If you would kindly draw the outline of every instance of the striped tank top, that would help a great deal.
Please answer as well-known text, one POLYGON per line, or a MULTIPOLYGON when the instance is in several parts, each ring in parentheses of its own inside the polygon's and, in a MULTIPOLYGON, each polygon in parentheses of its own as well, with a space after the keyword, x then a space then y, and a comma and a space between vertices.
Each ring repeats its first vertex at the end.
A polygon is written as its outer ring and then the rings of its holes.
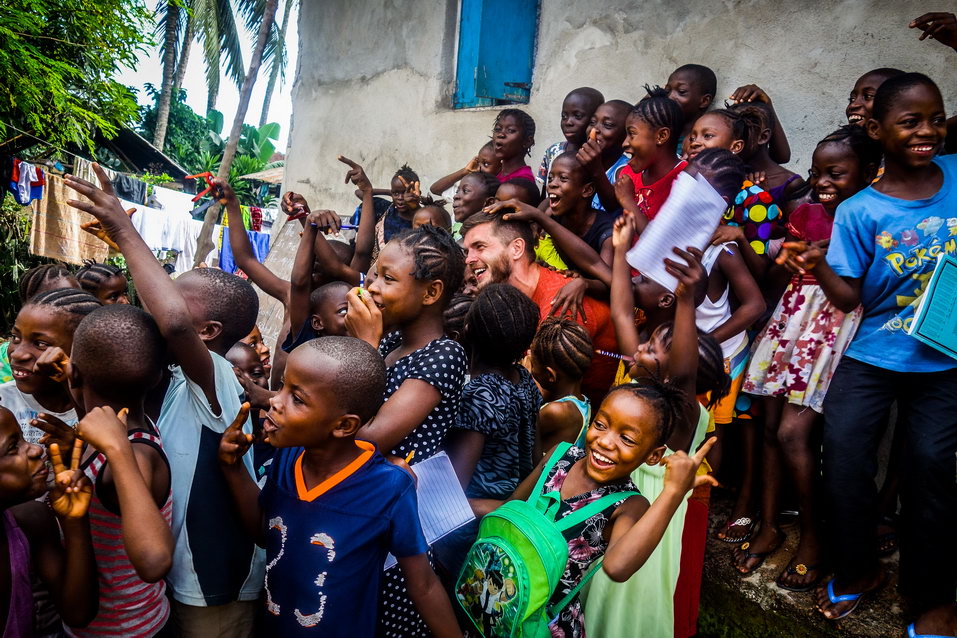
MULTIPOLYGON (((164 627, 169 617, 171 607, 165 594, 166 586, 164 579, 150 585, 138 577, 126 553, 122 533, 121 517, 105 507, 98 496, 100 491, 99 478, 107 461, 106 456, 98 452, 84 462, 82 469, 95 487, 89 510, 91 532, 98 572, 99 594, 99 611, 95 619, 84 629, 71 629, 75 636, 82 638, 97 636, 151 637, 164 627)), ((158 451, 169 466, 158 435, 141 429, 129 432, 130 443, 149 445, 158 451)), ((170 492, 160 511, 168 525, 172 515, 172 500, 170 492)))

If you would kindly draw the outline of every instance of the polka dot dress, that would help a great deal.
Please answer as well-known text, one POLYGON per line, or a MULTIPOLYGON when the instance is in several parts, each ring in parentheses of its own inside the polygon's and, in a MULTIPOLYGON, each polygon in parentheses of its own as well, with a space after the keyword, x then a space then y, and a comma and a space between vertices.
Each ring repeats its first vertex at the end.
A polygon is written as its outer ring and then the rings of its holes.
MULTIPOLYGON (((454 423, 467 369, 467 357, 461 345, 447 338, 441 338, 431 342, 424 347, 400 359, 388 368, 385 398, 387 402, 406 379, 417 379, 427 382, 440 392, 441 400, 421 424, 417 427, 390 452, 405 459, 411 451, 415 452, 411 465, 427 459, 437 453, 447 431, 454 423)), ((386 571, 380 596, 377 635, 391 637, 429 636, 430 633, 406 593, 405 580, 400 569, 396 566, 386 571)), ((380 345, 380 353, 384 358, 401 344, 401 338, 397 332, 387 336, 380 345)))
POLYGON ((774 202, 771 194, 753 183, 745 181, 742 188, 737 194, 733 203, 724 216, 724 223, 733 226, 741 226, 748 241, 757 255, 767 254, 768 242, 773 238, 782 234, 775 230, 783 230, 783 215, 779 206, 774 202))

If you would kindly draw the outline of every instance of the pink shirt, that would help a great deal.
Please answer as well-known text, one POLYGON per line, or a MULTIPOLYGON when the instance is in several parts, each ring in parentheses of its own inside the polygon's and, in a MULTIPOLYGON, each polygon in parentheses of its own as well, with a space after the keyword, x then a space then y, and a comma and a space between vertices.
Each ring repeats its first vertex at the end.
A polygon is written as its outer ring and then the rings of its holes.
POLYGON ((518 169, 508 174, 499 173, 497 177, 500 183, 504 183, 512 179, 519 178, 525 178, 534 182, 535 180, 534 176, 530 167, 525 164, 518 169))

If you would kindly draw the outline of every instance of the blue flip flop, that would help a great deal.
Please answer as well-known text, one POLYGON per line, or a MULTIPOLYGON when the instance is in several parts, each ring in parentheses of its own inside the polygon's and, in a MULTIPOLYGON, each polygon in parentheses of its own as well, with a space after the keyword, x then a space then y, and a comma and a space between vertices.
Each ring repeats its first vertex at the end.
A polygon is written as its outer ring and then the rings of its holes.
POLYGON ((834 578, 828 581, 826 589, 829 599, 832 605, 842 602, 852 602, 855 603, 840 615, 835 617, 823 616, 828 620, 838 620, 847 616, 856 610, 866 592, 853 594, 835 595, 833 587, 834 578))
POLYGON ((915 623, 911 623, 907 628, 907 634, 908 638, 953 638, 955 637, 930 634, 919 634, 916 632, 915 623))

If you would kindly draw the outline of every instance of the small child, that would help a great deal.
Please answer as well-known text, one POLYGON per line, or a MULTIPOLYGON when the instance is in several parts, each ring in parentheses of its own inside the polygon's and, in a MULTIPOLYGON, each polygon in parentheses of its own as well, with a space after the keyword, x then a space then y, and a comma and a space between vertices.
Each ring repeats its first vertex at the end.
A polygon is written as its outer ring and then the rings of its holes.
POLYGON ((482 146, 478 154, 470 160, 466 166, 434 182, 430 187, 430 193, 448 200, 449 193, 460 181, 469 175, 480 173, 495 176, 501 171, 501 161, 495 154, 493 142, 489 141, 482 146))
POLYGON ((505 187, 494 175, 484 172, 475 172, 467 175, 460 181, 452 200, 452 211, 454 219, 453 226, 453 235, 457 235, 462 223, 469 217, 481 211, 483 207, 494 201, 498 189, 505 187))
POLYGON ((529 114, 519 109, 513 108, 508 108, 500 111, 495 119, 492 131, 492 141, 496 158, 501 161, 501 169, 497 176, 500 182, 505 183, 512 179, 520 177, 534 181, 534 176, 530 168, 525 162, 524 158, 530 155, 532 146, 534 146, 535 122, 529 114))
MULTIPOLYGON (((476 516, 480 517, 487 513, 488 499, 500 501, 508 497, 532 470, 540 457, 535 456, 536 420, 542 397, 531 374, 520 363, 533 339, 538 322, 538 307, 526 296, 509 284, 492 284, 483 288, 471 306, 466 319, 466 343, 471 348, 470 381, 464 386, 455 423, 446 437, 444 445, 476 516)), ((454 580, 460 570, 461 562, 478 533, 478 522, 474 521, 445 538, 436 546, 436 556, 454 580)))
POLYGON ((82 288, 97 297, 103 305, 122 304, 129 304, 128 282, 122 271, 117 267, 111 264, 88 261, 76 272, 76 278, 82 288))
POLYGON ((530 367, 532 375, 538 384, 545 402, 540 408, 537 422, 538 454, 536 458, 540 458, 543 451, 551 449, 562 442, 574 442, 592 420, 590 402, 581 391, 581 381, 590 366, 593 350, 591 338, 583 327, 568 317, 557 318, 549 317, 542 322, 531 345, 530 367))
POLYGON ((561 109, 561 127, 565 140, 553 144, 547 148, 538 171, 537 180, 543 187, 547 183, 552 161, 559 155, 566 152, 574 153, 578 151, 587 139, 587 130, 597 109, 604 101, 604 97, 598 90, 591 87, 581 87, 573 90, 566 95, 563 101, 561 109))
POLYGON ((597 108, 588 127, 586 140, 576 154, 577 158, 593 177, 596 190, 592 203, 592 209, 615 211, 620 209, 614 186, 622 169, 629 161, 630 157, 621 151, 626 135, 626 120, 632 108, 631 104, 623 100, 610 100, 597 108))
POLYGON ((240 340, 226 353, 225 357, 233 366, 235 372, 242 383, 244 379, 262 389, 268 389, 268 377, 260 358, 252 347, 240 340))
POLYGON ((661 87, 646 87, 647 95, 631 110, 626 121, 625 150, 631 153, 631 158, 622 170, 616 185, 616 193, 623 209, 635 215, 636 230, 640 233, 655 216, 669 196, 674 181, 688 163, 677 158, 678 138, 684 126, 684 116, 678 104, 669 98, 667 92, 661 87))
POLYGON ((268 346, 265 343, 261 332, 257 324, 247 336, 239 341, 252 347, 258 356, 265 372, 268 376, 271 370, 270 353, 268 346))
MULTIPOLYGON (((69 363, 71 392, 82 399, 86 414, 77 425, 75 435, 91 445, 80 467, 95 487, 89 513, 98 567, 100 602, 98 616, 84 629, 72 630, 79 637, 110 636, 118 632, 126 636, 147 638, 163 631, 171 610, 163 580, 173 563, 173 538, 170 528, 172 509, 170 468, 154 423, 144 413, 145 396, 160 382, 166 360, 166 346, 154 320, 139 308, 120 304, 98 309, 82 320, 76 331, 69 363)), ((66 446, 74 436, 72 431, 50 430, 51 438, 66 446)))
POLYGON ((51 625, 39 625, 34 602, 34 580, 39 580, 48 591, 63 621, 73 627, 82 627, 91 621, 98 612, 97 567, 90 533, 88 511, 93 487, 78 468, 82 451, 82 442, 63 450, 70 465, 66 467, 58 444, 51 445, 50 454, 54 476, 48 498, 49 505, 36 500, 47 493, 49 472, 42 448, 24 440, 15 416, 4 407, 0 407, 0 445, 5 452, 0 467, 0 513, 3 529, 1 541, 6 546, 0 553, 0 589, 5 613, 2 636, 13 638, 31 638, 38 635, 59 635, 63 626, 55 619, 51 625))
POLYGON ((692 126, 696 120, 708 111, 712 104, 717 91, 717 79, 713 70, 706 66, 698 64, 685 64, 674 70, 670 75, 664 87, 668 97, 677 103, 682 111, 684 124, 678 139, 678 150, 682 148, 682 142, 690 134, 692 126))
POLYGON ((14 414, 28 443, 34 444, 39 442, 44 433, 37 425, 39 420, 71 426, 78 420, 75 403, 66 384, 68 378, 61 372, 55 380, 49 371, 41 367, 48 361, 55 363, 57 357, 71 351, 74 333, 82 318, 101 307, 100 301, 87 292, 74 288, 59 288, 33 295, 20 310, 15 321, 8 351, 13 380, 0 385, 0 403, 14 414))
POLYGON ((422 207, 418 209, 413 217, 412 229, 414 229, 427 224, 442 228, 451 233, 453 228, 452 220, 448 212, 442 205, 434 203, 425 203, 422 207))
MULTIPOLYGON (((113 192, 109 178, 97 164, 92 165, 102 189, 74 176, 66 176, 67 186, 86 196, 87 200, 70 200, 70 204, 95 216, 124 254, 138 293, 153 314, 176 365, 171 367, 171 376, 157 424, 169 459, 174 492, 172 527, 175 543, 173 566, 166 581, 171 592, 173 621, 178 631, 190 635, 226 616, 246 633, 252 632, 257 600, 261 592, 264 564, 230 504, 229 488, 216 466, 219 437, 239 409, 243 390, 224 354, 253 328, 258 311, 258 297, 250 284, 241 278, 213 268, 193 269, 172 281, 133 226, 113 192)), ((245 462, 246 470, 253 476, 252 462, 245 462)))
POLYGON ((506 201, 510 199, 517 199, 532 206, 538 206, 542 199, 540 192, 533 180, 522 177, 517 177, 499 185, 494 194, 495 201, 506 201))
POLYGON ((264 436, 262 428, 264 412, 269 408, 269 401, 274 394, 268 390, 268 379, 254 350, 242 342, 238 342, 226 353, 226 358, 233 366, 237 377, 245 391, 245 402, 250 404, 250 416, 254 439, 253 446, 253 466, 257 477, 260 481, 264 477, 273 458, 275 449, 263 440, 264 436))
POLYGON ((366 343, 350 337, 330 337, 309 341, 295 349, 287 360, 282 390, 271 400, 264 428, 270 444, 278 450, 261 493, 241 464, 253 438, 242 430, 245 409, 224 433, 219 444, 220 466, 247 531, 265 549, 268 562, 265 584, 264 635, 372 636, 375 632, 375 619, 386 554, 393 553, 406 579, 408 593, 435 636, 462 636, 448 600, 429 564, 426 542, 419 523, 414 479, 402 469, 388 463, 373 443, 357 438, 360 428, 375 415, 385 390, 386 376, 382 358, 366 343))

